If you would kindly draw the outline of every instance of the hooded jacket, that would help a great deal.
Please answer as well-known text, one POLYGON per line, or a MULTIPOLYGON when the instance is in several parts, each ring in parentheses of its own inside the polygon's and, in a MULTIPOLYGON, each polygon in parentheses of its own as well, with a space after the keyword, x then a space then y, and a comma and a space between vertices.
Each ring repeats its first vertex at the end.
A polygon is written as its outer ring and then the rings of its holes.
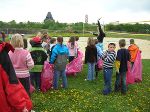
POLYGON ((98 43, 96 44, 97 52, 97 57, 98 61, 102 56, 103 52, 103 43, 98 43))
POLYGON ((98 62, 97 61, 97 49, 95 45, 90 45, 92 46, 87 46, 85 52, 85 63, 89 63, 87 62, 92 63, 98 62))
POLYGON ((136 58, 137 54, 137 53, 139 50, 138 46, 135 44, 131 44, 128 48, 131 58, 130 59, 131 62, 134 62, 136 58))
POLYGON ((32 47, 31 47, 29 51, 30 51, 31 55, 32 58, 34 62, 34 67, 29 71, 32 72, 42 72, 43 64, 44 66, 44 61, 48 60, 47 59, 47 55, 45 49, 44 51, 44 47, 43 49, 40 42, 37 42, 33 40, 31 40, 30 43, 32 47))
POLYGON ((29 97, 24 88, 18 80, 16 76, 16 74, 13 67, 8 54, 9 50, 14 51, 14 49, 10 44, 2 42, 0 42, 0 112, 22 112, 22 111, 25 107, 29 110, 31 110, 32 106, 32 103, 29 97))
POLYGON ((53 64, 54 64, 55 61, 58 55, 65 55, 69 56, 69 51, 67 47, 67 46, 62 44, 62 45, 58 43, 59 44, 56 44, 52 51, 52 54, 50 58, 50 63, 53 64))

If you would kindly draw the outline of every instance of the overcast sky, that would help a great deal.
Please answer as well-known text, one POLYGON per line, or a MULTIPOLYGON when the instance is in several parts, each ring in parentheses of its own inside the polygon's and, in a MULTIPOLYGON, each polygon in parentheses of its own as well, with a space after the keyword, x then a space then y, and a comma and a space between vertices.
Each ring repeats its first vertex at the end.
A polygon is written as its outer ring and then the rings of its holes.
POLYGON ((70 23, 75 22, 84 22, 86 13, 88 15, 90 23, 95 22, 96 22, 98 18, 102 17, 102 21, 106 22, 105 23, 117 21, 123 22, 136 21, 150 20, 150 0, 0 0, 0 21, 4 21, 9 22, 7 21, 15 20, 18 22, 34 21, 35 22, 43 22, 44 19, 47 14, 47 12, 51 12, 53 17, 56 21, 62 22, 66 22, 70 23))

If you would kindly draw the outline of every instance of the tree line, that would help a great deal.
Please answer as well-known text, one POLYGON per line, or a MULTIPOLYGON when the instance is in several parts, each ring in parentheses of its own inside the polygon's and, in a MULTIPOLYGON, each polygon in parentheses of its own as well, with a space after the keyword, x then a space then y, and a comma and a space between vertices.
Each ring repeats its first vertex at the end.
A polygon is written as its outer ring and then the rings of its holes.
POLYGON ((148 24, 141 24, 137 23, 135 24, 120 24, 116 25, 110 24, 106 25, 106 30, 109 31, 125 32, 138 33, 144 33, 149 34, 150 32, 150 25, 148 24))
MULTIPOLYGON (((93 32, 97 32, 97 23, 91 23, 93 24, 85 23, 81 22, 68 24, 69 23, 61 23, 57 21, 47 20, 49 21, 39 22, 29 22, 31 21, 25 22, 21 22, 17 23, 15 20, 11 20, 13 21, 7 22, 0 21, 0 30, 7 29, 24 30, 30 30, 28 31, 35 30, 40 30, 44 29, 50 31, 48 30, 55 31, 59 31, 59 30, 63 32, 70 32, 81 33, 83 32, 83 28, 84 26, 84 31, 87 32, 91 31, 93 32)), ((112 24, 106 24, 104 28, 106 32, 107 31, 125 32, 142 33, 150 33, 150 25, 148 24, 141 24, 135 23, 137 24, 120 24, 116 25, 112 24)))
MULTIPOLYGON (((22 29, 27 30, 41 30, 41 29, 45 30, 43 29, 48 30, 52 30, 56 31, 55 30, 59 31, 74 32, 78 33, 83 31, 83 22, 73 23, 69 24, 65 23, 59 23, 57 20, 56 22, 51 20, 42 22, 29 22, 31 21, 25 22, 21 22, 17 23, 15 22, 17 21, 13 20, 9 22, 6 22, 0 21, 0 29, 12 29, 19 30, 17 29, 22 30, 22 29)), ((93 24, 84 23, 84 27, 85 31, 93 31, 97 30, 97 26, 94 22, 93 24)))

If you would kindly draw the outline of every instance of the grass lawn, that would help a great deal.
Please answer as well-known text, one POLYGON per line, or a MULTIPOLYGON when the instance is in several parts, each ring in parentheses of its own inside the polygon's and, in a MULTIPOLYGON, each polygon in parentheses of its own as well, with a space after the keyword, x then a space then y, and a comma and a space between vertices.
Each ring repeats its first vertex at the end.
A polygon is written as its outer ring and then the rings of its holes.
MULTIPOLYGON (((136 34, 126 33, 112 32, 106 32, 106 37, 111 38, 133 38, 137 39, 150 40, 150 34, 136 34)), ((61 36, 66 37, 74 36, 85 37, 92 37, 95 36, 91 33, 85 33, 84 35, 81 33, 70 33, 56 32, 57 33, 53 32, 51 32, 48 34, 52 37, 57 37, 61 35, 61 36)), ((28 37, 26 38, 31 38, 37 35, 35 34, 31 34, 26 36, 28 37)), ((6 40, 7 41, 10 39, 7 37, 6 40)), ((1 41, 1 37, 0 39, 1 41)))
MULTIPOLYGON (((68 82, 69 88, 65 90, 60 87, 60 89, 56 91, 52 90, 50 90, 46 93, 36 92, 32 94, 32 98, 34 106, 34 110, 37 112, 149 112, 150 110, 150 75, 149 73, 150 69, 149 64, 150 66, 150 60, 143 60, 143 79, 142 83, 138 83, 133 85, 128 85, 129 91, 128 89, 127 95, 123 95, 120 93, 116 93, 112 92, 109 96, 105 96, 101 94, 101 90, 103 89, 103 80, 102 73, 103 72, 99 73, 99 79, 96 81, 91 82, 85 81, 84 80, 86 76, 87 72, 87 66, 85 65, 83 70, 81 74, 80 72, 76 77, 70 77, 68 78, 68 82)), ((112 84, 112 88, 114 88, 115 76, 115 74, 113 74, 112 84)))
MULTIPOLYGON (((136 34, 126 33, 112 32, 106 32, 106 37, 111 38, 133 38, 137 39, 150 40, 150 34, 136 34)), ((86 37, 93 37, 94 35, 90 33, 85 33, 84 35, 81 33, 64 33, 60 32, 54 33, 56 32, 52 32, 48 34, 52 37, 56 37, 62 35, 60 36, 67 37, 73 36, 86 37)), ((36 35, 31 35, 29 36, 27 37, 29 38, 31 38, 36 35)))
MULTIPOLYGON (((93 34, 89 33, 83 33, 85 34, 81 33, 70 33, 58 32, 54 33, 56 32, 51 32, 48 34, 52 37, 56 37, 60 36, 67 37, 75 36, 84 37, 93 37, 93 34)), ((36 36, 36 34, 32 34, 28 36, 28 38, 32 38, 32 37, 36 36)))

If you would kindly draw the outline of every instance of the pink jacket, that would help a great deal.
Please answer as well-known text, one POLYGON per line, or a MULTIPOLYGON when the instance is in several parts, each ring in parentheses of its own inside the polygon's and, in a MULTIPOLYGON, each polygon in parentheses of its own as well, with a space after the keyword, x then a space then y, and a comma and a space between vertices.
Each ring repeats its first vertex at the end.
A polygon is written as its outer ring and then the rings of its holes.
POLYGON ((34 63, 31 56, 30 52, 29 52, 26 50, 22 48, 15 48, 15 49, 14 53, 10 51, 9 54, 11 60, 17 76, 19 78, 23 78, 28 77, 30 76, 29 71, 30 69, 34 67, 34 63))
POLYGON ((77 56, 78 44, 77 45, 76 41, 74 47, 72 47, 70 41, 69 43, 68 41, 67 46, 69 50, 69 56, 77 56))

